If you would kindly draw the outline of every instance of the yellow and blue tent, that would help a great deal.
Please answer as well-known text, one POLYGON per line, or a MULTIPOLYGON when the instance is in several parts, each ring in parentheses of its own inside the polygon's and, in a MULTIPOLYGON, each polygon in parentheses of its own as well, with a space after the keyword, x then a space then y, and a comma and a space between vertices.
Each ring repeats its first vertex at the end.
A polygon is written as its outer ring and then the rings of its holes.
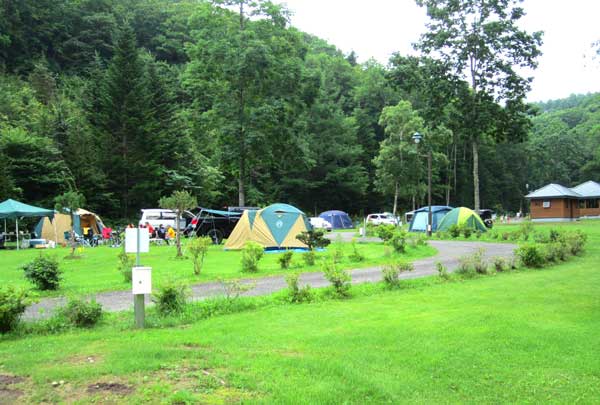
POLYGON ((245 210, 226 242, 224 247, 231 250, 242 249, 247 241, 253 241, 269 249, 308 248, 305 244, 296 239, 297 235, 312 229, 307 217, 302 211, 291 205, 278 203, 269 206, 260 210, 245 210))
POLYGON ((443 217, 438 225, 437 231, 447 231, 453 224, 461 227, 466 227, 483 232, 487 231, 485 224, 477 213, 470 209, 465 207, 459 207, 451 210, 443 217))

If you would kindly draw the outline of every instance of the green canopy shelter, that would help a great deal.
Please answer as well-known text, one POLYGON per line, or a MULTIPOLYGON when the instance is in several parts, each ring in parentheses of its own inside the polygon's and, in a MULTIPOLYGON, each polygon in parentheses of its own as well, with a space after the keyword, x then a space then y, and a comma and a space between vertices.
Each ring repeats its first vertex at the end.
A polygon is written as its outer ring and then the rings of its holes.
POLYGON ((438 225, 438 231, 446 231, 453 225, 464 227, 467 227, 476 231, 486 232, 487 230, 486 226, 477 213, 470 209, 465 207, 459 207, 453 209, 446 214, 438 225))
POLYGON ((5 234, 6 232, 6 219, 15 219, 16 229, 17 249, 19 249, 19 235, 18 222, 19 218, 28 217, 47 217, 54 218, 54 211, 33 206, 10 199, 0 203, 0 219, 5 219, 5 234))

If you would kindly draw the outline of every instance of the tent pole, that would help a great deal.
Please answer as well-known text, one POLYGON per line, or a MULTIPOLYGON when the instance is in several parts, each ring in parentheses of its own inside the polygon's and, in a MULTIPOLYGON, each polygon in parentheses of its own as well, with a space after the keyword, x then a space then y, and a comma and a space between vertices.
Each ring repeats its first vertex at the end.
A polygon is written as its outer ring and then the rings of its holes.
POLYGON ((18 217, 16 217, 16 238, 17 246, 17 250, 19 250, 19 234, 18 221, 18 217))

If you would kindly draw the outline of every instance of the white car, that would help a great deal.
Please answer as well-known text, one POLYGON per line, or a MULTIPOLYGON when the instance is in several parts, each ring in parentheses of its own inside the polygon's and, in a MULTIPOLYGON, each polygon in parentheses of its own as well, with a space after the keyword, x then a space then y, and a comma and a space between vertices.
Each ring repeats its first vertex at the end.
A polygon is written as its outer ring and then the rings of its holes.
MULTIPOLYGON (((162 224, 166 228, 170 226, 176 229, 175 224, 176 218, 176 214, 174 211, 165 209, 142 209, 142 216, 139 222, 139 225, 144 225, 148 222, 152 227, 157 228, 162 224)), ((181 230, 185 229, 186 225, 186 218, 187 212, 184 212, 181 216, 180 220, 179 229, 181 230)))
POLYGON ((323 229, 327 231, 331 231, 332 230, 332 226, 330 222, 322 218, 318 217, 311 217, 310 216, 309 221, 313 228, 318 229, 323 229))
POLYGON ((367 223, 369 223, 373 225, 383 225, 381 224, 390 225, 396 225, 398 224, 396 219, 392 214, 382 213, 377 213, 373 214, 369 214, 366 219, 367 223))

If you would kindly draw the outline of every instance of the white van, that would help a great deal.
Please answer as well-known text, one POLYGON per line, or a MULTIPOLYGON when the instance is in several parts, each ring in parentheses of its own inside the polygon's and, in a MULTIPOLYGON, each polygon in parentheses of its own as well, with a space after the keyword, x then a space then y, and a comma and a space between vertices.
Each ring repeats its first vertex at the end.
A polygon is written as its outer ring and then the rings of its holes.
MULTIPOLYGON (((166 228, 169 226, 175 228, 176 217, 176 213, 174 211, 165 209, 142 209, 142 216, 139 222, 139 225, 144 225, 148 222, 152 227, 157 228, 162 224, 166 228)), ((186 228, 186 211, 181 216, 179 226, 180 231, 186 228)))

